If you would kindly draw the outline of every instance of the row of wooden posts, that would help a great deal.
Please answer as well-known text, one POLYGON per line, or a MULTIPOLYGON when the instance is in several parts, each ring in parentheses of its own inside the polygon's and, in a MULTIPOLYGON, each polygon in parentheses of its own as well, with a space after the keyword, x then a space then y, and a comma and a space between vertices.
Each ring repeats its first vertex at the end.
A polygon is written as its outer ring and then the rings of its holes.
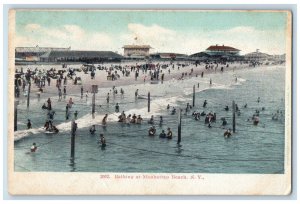
MULTIPOLYGON (((76 127, 75 129, 76 124, 74 120, 72 121, 71 130, 71 158, 74 158, 75 152, 75 141, 76 127)), ((92 102, 92 115, 94 119, 95 109, 95 94, 98 93, 98 86, 96 85, 92 85, 92 91, 93 95, 92 102)), ((178 131, 177 144, 180 144, 181 140, 181 121, 182 117, 181 115, 182 109, 179 110, 178 119, 178 131)), ((233 122, 232 123, 233 133, 235 133, 236 122, 235 119, 236 105, 234 101, 232 101, 232 118, 233 122)), ((17 112, 18 101, 15 101, 14 108, 14 131, 17 131, 17 120, 18 110, 17 112)), ((30 100, 31 83, 29 82, 28 88, 27 101, 27 108, 29 108, 30 100)), ((195 84, 193 87, 192 105, 194 108, 195 104, 195 84)), ((148 92, 148 112, 150 112, 150 103, 151 99, 150 96, 150 92, 148 92)), ((199 87, 199 82, 198 84, 198 89, 199 87)))

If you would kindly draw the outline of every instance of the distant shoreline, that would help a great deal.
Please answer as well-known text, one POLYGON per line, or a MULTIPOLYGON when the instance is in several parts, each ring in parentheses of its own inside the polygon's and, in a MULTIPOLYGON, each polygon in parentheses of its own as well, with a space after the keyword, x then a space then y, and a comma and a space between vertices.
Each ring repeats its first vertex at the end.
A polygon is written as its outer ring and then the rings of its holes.
MULTIPOLYGON (((209 79, 215 74, 225 74, 229 72, 245 69, 254 69, 272 66, 278 66, 276 65, 266 65, 255 67, 249 67, 249 64, 229 63, 229 67, 224 66, 226 65, 219 65, 217 70, 211 69, 205 69, 205 64, 203 63, 197 66, 193 65, 182 67, 178 70, 176 64, 181 62, 176 60, 174 70, 171 65, 166 69, 162 69, 165 76, 163 81, 176 80, 181 80, 179 79, 182 75, 182 73, 187 73, 188 76, 184 76, 183 80, 188 78, 195 77, 201 78, 201 73, 204 72, 204 77, 203 81, 209 84, 209 79), (219 68, 224 67, 224 72, 221 72, 219 68), (188 73, 190 73, 193 68, 193 72, 190 76, 188 73), (168 73, 167 69, 170 69, 171 73, 168 73)), ((120 76, 122 77, 114 81, 108 80, 106 79, 107 75, 107 70, 98 70, 97 68, 95 80, 91 80, 89 73, 85 74, 81 72, 76 75, 81 77, 83 81, 82 86, 84 87, 85 92, 87 91, 91 92, 91 85, 97 85, 102 88, 110 88, 114 86, 119 87, 131 85, 144 84, 151 83, 149 72, 145 73, 141 72, 139 77, 136 80, 132 71, 129 77, 120 76), (146 78, 144 83, 144 77, 146 78)), ((68 94, 79 94, 80 89, 78 88, 82 85, 73 85, 73 80, 68 80, 68 94)), ((57 87, 55 87, 55 82, 53 81, 51 86, 46 88, 45 93, 52 94, 56 95, 57 91, 57 87)), ((105 66, 113 64, 115 65, 119 64, 126 65, 134 65, 135 62, 139 64, 147 62, 145 61, 135 61, 133 62, 110 63, 102 64, 105 66)), ((39 93, 38 89, 34 86, 32 90, 33 93, 39 93)), ((152 64, 161 63, 166 63, 168 62, 157 61, 153 61, 152 64)), ((161 81, 161 72, 158 82, 160 85, 161 81)), ((68 64, 67 63, 68 67, 72 67, 73 64, 68 64)), ((78 63, 73 65, 77 66, 83 63, 78 63)), ((42 64, 36 64, 37 66, 41 66, 42 64)), ((45 65, 53 65, 51 64, 43 64, 45 65)), ((53 64, 57 66, 60 64, 53 64)), ((117 72, 122 75, 120 71, 117 72)), ((23 65, 17 65, 18 67, 23 65)), ((30 66, 35 66, 33 65, 27 65, 30 66)), ((214 83, 214 80, 211 81, 214 83)), ((128 70, 131 68, 127 68, 128 70)), ((97 66, 97 64, 94 65, 97 66)))

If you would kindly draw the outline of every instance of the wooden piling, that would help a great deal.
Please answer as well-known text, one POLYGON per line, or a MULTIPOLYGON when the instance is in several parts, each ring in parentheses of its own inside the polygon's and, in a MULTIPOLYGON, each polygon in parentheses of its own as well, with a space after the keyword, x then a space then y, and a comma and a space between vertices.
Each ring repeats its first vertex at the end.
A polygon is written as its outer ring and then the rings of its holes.
POLYGON ((14 104, 14 131, 17 131, 17 117, 18 113, 16 112, 18 112, 18 108, 17 107, 19 103, 19 101, 15 101, 14 104))
POLYGON ((150 92, 148 92, 148 112, 150 112, 150 92))
POLYGON ((29 81, 28 87, 27 100, 27 108, 29 108, 30 98, 31 84, 30 79, 29 81))
POLYGON ((181 140, 181 109, 179 109, 178 122, 178 133, 177 144, 180 144, 181 140))
POLYGON ((75 120, 72 120, 71 127, 71 158, 74 159, 75 153, 75 139, 76 129, 76 125, 75 120))
POLYGON ((95 92, 93 93, 92 102, 92 115, 94 119, 95 117, 94 115, 95 111, 95 92))
POLYGON ((235 118, 236 106, 234 100, 232 102, 232 115, 233 113, 232 118, 233 121, 232 122, 233 133, 235 133, 236 127, 236 122, 235 118))
POLYGON ((98 85, 92 85, 92 91, 93 95, 92 100, 92 116, 94 120, 95 116, 95 114, 94 116, 95 110, 95 96, 96 98, 95 94, 98 93, 98 85))
POLYGON ((195 84, 193 87, 193 108, 195 105, 195 84))

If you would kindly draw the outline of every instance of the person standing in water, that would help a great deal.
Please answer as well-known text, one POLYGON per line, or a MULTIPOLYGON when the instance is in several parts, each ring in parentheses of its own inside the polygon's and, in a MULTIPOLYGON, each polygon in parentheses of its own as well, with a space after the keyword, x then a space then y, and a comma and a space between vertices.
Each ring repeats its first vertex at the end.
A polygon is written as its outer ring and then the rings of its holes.
POLYGON ((36 143, 33 143, 33 144, 30 149, 30 150, 32 153, 37 151, 37 147, 36 143))
POLYGON ((32 125, 30 119, 28 119, 27 125, 27 129, 31 129, 32 127, 32 125))
POLYGON ((81 86, 81 100, 83 97, 83 86, 81 86))
POLYGON ((109 102, 109 94, 108 92, 106 100, 108 104, 109 102))
POLYGON ((59 91, 58 96, 59 94, 59 100, 63 99, 62 98, 62 92, 60 88, 57 90, 59 91))
POLYGON ((86 91, 86 102, 88 98, 88 91, 86 91))
POLYGON ((168 130, 167 135, 167 139, 172 139, 172 132, 170 128, 166 129, 168 130))
POLYGON ((117 103, 115 107, 115 112, 117 112, 118 114, 119 110, 119 104, 117 103))
POLYGON ((163 129, 159 136, 161 138, 166 138, 166 135, 163 129))
POLYGON ((95 125, 92 125, 92 126, 89 131, 90 131, 91 135, 92 134, 93 136, 96 131, 95 125))
POLYGON ((207 100, 205 100, 203 104, 203 107, 206 108, 207 102, 207 100))
POLYGON ((63 90, 64 94, 64 99, 66 96, 66 87, 65 85, 63 90))
POLYGON ((159 125, 162 126, 163 124, 163 116, 160 116, 160 120, 159 125))
POLYGON ((102 147, 105 147, 106 146, 106 142, 105 138, 103 134, 100 134, 100 142, 102 147))
POLYGON ((104 125, 104 127, 107 123, 107 120, 108 114, 105 114, 104 118, 102 120, 102 125, 104 125))
POLYGON ((78 111, 76 110, 74 113, 74 117, 76 121, 78 115, 78 111))

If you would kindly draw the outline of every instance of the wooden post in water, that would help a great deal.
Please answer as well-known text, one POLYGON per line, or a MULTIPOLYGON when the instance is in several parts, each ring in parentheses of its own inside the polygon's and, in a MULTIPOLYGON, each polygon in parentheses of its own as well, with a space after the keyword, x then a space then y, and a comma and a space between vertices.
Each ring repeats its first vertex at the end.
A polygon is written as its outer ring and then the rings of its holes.
POLYGON ((150 112, 150 92, 148 92, 148 112, 150 112))
POLYGON ((195 84, 193 87, 193 108, 195 105, 195 84))
POLYGON ((17 107, 19 103, 19 101, 15 101, 14 104, 14 131, 17 131, 17 117, 18 113, 17 115, 18 108, 17 107))
POLYGON ((75 153, 75 136, 77 127, 77 123, 76 125, 75 120, 72 120, 71 127, 71 158, 74 159, 75 153))
POLYGON ((31 84, 30 79, 29 81, 28 87, 27 100, 27 108, 29 108, 30 98, 31 84))
POLYGON ((98 93, 98 85, 92 85, 92 91, 93 95, 92 100, 92 114, 93 120, 95 118, 94 113, 95 115, 95 94, 98 93))
POLYGON ((95 117, 94 115, 95 111, 95 93, 93 93, 92 100, 92 115, 94 119, 95 117))
POLYGON ((235 133, 236 123, 235 118, 236 106, 234 100, 232 102, 232 115, 233 113, 232 120, 233 120, 232 123, 233 129, 233 133, 235 133))
POLYGON ((181 109, 179 109, 178 124, 178 135, 177 144, 180 144, 181 140, 181 109))

